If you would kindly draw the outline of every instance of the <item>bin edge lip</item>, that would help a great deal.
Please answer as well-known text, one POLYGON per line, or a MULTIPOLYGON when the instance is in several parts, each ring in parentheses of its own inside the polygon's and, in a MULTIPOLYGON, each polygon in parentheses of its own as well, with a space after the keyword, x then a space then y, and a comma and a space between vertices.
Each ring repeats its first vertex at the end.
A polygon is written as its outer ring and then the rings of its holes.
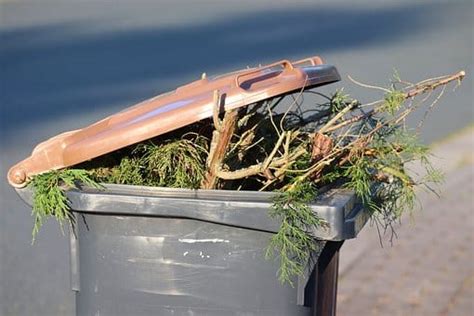
MULTIPOLYGON (((273 233, 278 232, 279 220, 267 216, 272 197, 276 192, 241 191, 223 190, 199 190, 112 184, 103 184, 104 189, 96 189, 88 187, 67 190, 66 193, 72 204, 71 209, 75 214, 87 213, 99 215, 161 217, 189 219, 273 233), (176 206, 202 202, 200 211, 185 211, 176 206), (162 208, 166 205, 175 205, 169 210, 162 208), (203 205, 213 206, 210 209, 202 209, 203 205), (137 202, 143 197, 143 203, 137 202)), ((361 208, 352 190, 341 188, 334 188, 324 193, 311 204, 312 209, 328 222, 330 228, 322 227, 314 229, 313 233, 316 238, 324 240, 342 240, 356 237, 358 231, 352 232, 353 218, 360 213, 367 213, 365 209, 361 208)), ((31 187, 15 189, 24 202, 31 207, 33 203, 33 191, 31 187)))
MULTIPOLYGON (((84 194, 126 195, 128 196, 175 199, 217 200, 216 201, 244 202, 267 203, 272 202, 272 198, 276 196, 277 192, 266 192, 246 190, 242 190, 238 191, 234 190, 192 189, 132 185, 120 184, 100 183, 102 188, 97 188, 82 186, 79 188, 67 189, 66 192, 72 192, 84 194)), ((330 202, 336 197, 344 197, 349 199, 356 194, 351 190, 344 188, 332 188, 315 197, 315 200, 310 204, 316 206, 326 206, 331 207, 334 203, 330 202)), ((14 188, 23 201, 32 207, 33 189, 27 186, 20 188, 14 188)))

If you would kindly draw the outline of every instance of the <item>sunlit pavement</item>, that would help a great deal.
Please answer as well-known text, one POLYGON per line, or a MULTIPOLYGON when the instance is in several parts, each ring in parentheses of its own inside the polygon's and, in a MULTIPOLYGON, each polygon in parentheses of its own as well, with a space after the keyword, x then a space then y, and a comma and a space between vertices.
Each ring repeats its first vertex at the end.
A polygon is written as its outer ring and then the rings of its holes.
POLYGON ((380 245, 378 234, 375 227, 366 228, 356 240, 346 242, 342 247, 338 305, 338 315, 474 315, 474 195, 474 128, 470 128, 434 148, 437 166, 446 172, 445 182, 440 188, 440 198, 424 192, 420 195, 420 202, 423 206, 422 210, 404 218, 400 227, 395 227, 399 238, 394 240, 392 246, 389 241, 384 241, 384 249, 380 245))

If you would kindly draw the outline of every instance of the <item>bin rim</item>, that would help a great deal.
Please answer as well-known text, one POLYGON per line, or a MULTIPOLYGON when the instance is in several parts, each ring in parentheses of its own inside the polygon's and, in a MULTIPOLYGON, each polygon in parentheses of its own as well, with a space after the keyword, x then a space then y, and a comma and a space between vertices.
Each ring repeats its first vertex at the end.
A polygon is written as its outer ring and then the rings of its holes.
MULTIPOLYGON (((280 224, 279 219, 269 216, 269 212, 275 192, 242 191, 222 190, 197 190, 129 185, 113 184, 105 184, 103 189, 85 187, 67 190, 66 194, 72 211, 78 214, 93 214, 107 216, 134 216, 190 219, 237 227, 274 233, 278 232, 280 224)), ((317 238, 328 240, 340 240, 354 238, 362 228, 369 217, 368 213, 358 202, 353 191, 345 188, 333 188, 317 196, 310 206, 328 225, 314 228, 312 234, 317 238)), ((16 188, 17 193, 27 204, 32 205, 33 199, 33 191, 31 187, 16 188)))
MULTIPOLYGON (((137 185, 106 183, 99 183, 100 187, 97 188, 79 184, 78 188, 69 188, 65 190, 66 194, 73 192, 79 194, 86 194, 123 195, 146 197, 156 197, 170 199, 186 199, 207 200, 230 201, 240 201, 260 203, 269 203, 279 193, 274 191, 235 190, 215 189, 200 189, 178 188, 137 185)), ((354 191, 348 188, 337 187, 339 188, 323 188, 320 194, 316 195, 310 205, 320 205, 331 206, 338 205, 337 196, 355 196, 354 191)), ((33 193, 33 189, 29 187, 24 187, 20 188, 14 188, 19 195, 28 205, 32 206, 31 204, 33 193)))

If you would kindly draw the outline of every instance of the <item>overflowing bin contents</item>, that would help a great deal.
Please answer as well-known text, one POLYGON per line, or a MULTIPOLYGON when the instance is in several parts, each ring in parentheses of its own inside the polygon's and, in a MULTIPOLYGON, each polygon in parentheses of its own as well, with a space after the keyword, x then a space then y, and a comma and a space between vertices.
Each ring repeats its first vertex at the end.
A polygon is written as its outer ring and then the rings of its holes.
MULTIPOLYGON (((355 237, 370 216, 385 231, 390 231, 403 212, 414 207, 416 186, 429 186, 440 180, 440 175, 429 163, 429 150, 417 141, 416 134, 405 125, 405 117, 418 110, 431 111, 447 84, 464 78, 464 72, 411 84, 395 76, 389 87, 371 87, 383 92, 379 101, 362 103, 339 90, 326 96, 315 88, 341 80, 335 66, 324 64, 318 56, 294 62, 285 60, 266 66, 247 69, 213 78, 203 75, 201 79, 136 105, 82 129, 61 134, 37 146, 31 156, 11 168, 8 175, 9 182, 33 208, 35 236, 45 216, 52 216, 71 223, 71 263, 73 287, 77 292, 77 314, 100 314, 220 315, 307 315, 327 304, 315 298, 326 290, 336 288, 334 279, 324 288, 325 272, 330 271, 337 276, 337 254, 342 240, 355 237), (404 165, 420 159, 425 168, 425 175, 413 175, 404 165)), ((334 291, 331 305, 335 311, 334 291)))

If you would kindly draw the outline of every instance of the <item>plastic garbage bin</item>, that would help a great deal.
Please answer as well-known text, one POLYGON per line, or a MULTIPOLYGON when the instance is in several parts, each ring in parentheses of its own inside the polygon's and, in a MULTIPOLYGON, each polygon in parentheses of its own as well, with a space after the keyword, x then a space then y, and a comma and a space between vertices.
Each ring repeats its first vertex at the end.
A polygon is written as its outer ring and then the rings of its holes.
MULTIPOLYGON (((320 251, 308 265, 306 273, 294 282, 295 287, 280 284, 277 279, 278 262, 265 260, 264 251, 272 235, 278 230, 279 222, 270 218, 268 214, 272 193, 210 190, 188 190, 119 185, 106 185, 104 191, 87 188, 67 191, 67 195, 76 218, 75 231, 71 231, 71 285, 76 294, 77 315, 286 315, 334 315, 337 278, 337 254, 343 240, 355 237, 367 220, 368 214, 356 204, 353 193, 345 190, 331 190, 320 196, 312 207, 329 225, 312 232, 322 240, 320 251)), ((283 61, 263 67, 248 69, 212 79, 203 78, 167 94, 148 100, 80 130, 64 133, 37 146, 31 156, 11 168, 8 175, 9 181, 25 201, 31 204, 32 192, 24 186, 28 177, 49 170, 71 166, 211 116, 213 112, 212 93, 218 89, 225 97, 225 109, 235 108, 301 89, 322 85, 340 80, 336 68, 322 63, 318 56, 295 62, 283 61)))
MULTIPOLYGON (((76 231, 71 233, 71 276, 72 288, 76 293, 77 315, 285 315, 313 315, 316 301, 313 278, 309 278, 314 266, 309 264, 307 274, 294 281, 295 286, 281 285, 276 278, 278 262, 265 260, 264 253, 272 234, 278 231, 279 223, 268 216, 271 193, 172 189, 119 185, 108 185, 104 191, 90 189, 68 191, 68 197, 77 217, 76 231)), ((330 224, 313 232, 320 239, 336 242, 355 237, 367 220, 368 214, 355 203, 354 195, 348 190, 332 190, 321 196, 311 207, 330 224)), ((17 189, 23 199, 30 204, 32 195, 29 189, 17 189)), ((337 278, 337 270, 330 275, 337 278)), ((333 296, 325 304, 332 304, 333 296)))

